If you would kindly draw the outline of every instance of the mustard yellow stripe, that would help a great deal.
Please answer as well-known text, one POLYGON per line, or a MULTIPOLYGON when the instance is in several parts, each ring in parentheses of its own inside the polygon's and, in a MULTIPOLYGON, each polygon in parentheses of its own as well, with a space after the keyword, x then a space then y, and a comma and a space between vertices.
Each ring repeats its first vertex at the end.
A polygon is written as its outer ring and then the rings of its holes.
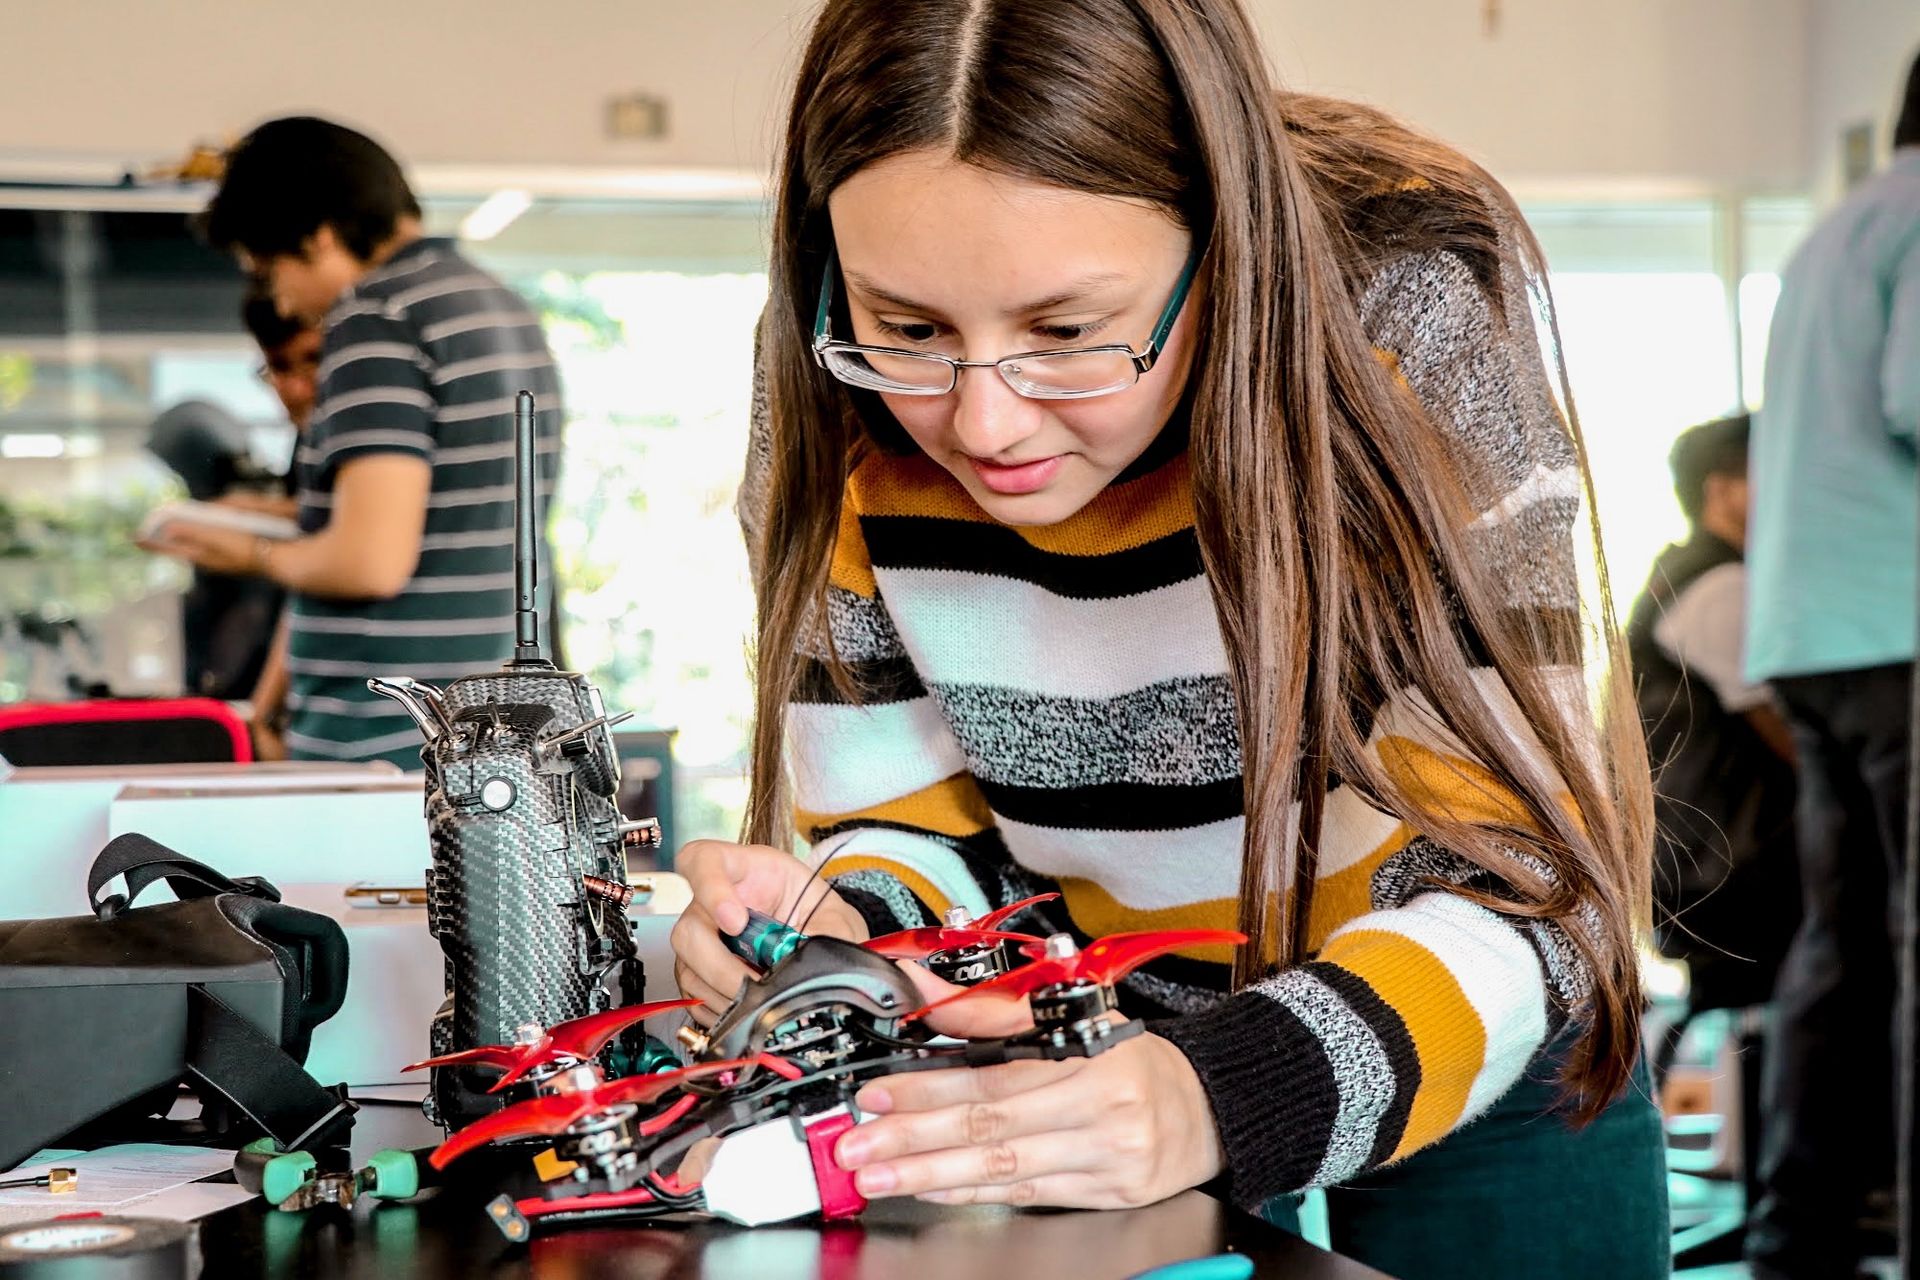
POLYGON ((877 585, 871 565, 870 556, 858 520, 858 516, 851 502, 843 502, 829 576, 830 584, 870 599, 877 595, 877 585))
MULTIPOLYGON (((1196 928, 1235 929, 1238 922, 1238 901, 1232 898, 1213 899, 1164 908, 1140 910, 1121 903, 1095 881, 1065 877, 1058 882, 1067 911, 1075 926, 1085 933, 1096 937, 1123 931, 1196 928)), ((1174 953, 1193 960, 1232 965, 1233 947, 1215 944, 1182 949, 1174 953)))
POLYGON ((1319 958, 1337 964, 1362 978, 1403 1019, 1417 1052, 1422 1074, 1403 1137, 1392 1158, 1397 1160, 1449 1133, 1460 1120, 1473 1082, 1484 1063, 1487 1037, 1483 1024, 1455 978, 1442 961, 1428 949, 1399 933, 1362 929, 1333 939, 1319 958))
POLYGON ((835 815, 804 810, 796 811, 796 826, 802 833, 823 830, 857 819, 890 823, 959 838, 975 835, 992 824, 992 815, 973 777, 962 773, 900 798, 859 810, 835 815))
POLYGON ((936 919, 943 918, 952 904, 950 899, 923 875, 901 864, 882 857, 859 855, 849 855, 833 858, 829 870, 833 877, 864 870, 876 870, 895 876, 926 905, 936 919))
MULTIPOLYGON (((1193 525, 1190 466, 1184 455, 1146 475, 1125 483, 1108 486, 1093 502, 1065 521, 1054 525, 1015 527, 1014 532, 1040 550, 1069 555, 1107 554, 1140 546, 1193 525)), ((906 457, 872 454, 858 466, 849 482, 849 505, 872 516, 921 516, 986 523, 993 522, 950 474, 922 454, 906 457)))
POLYGON ((1517 797, 1500 783, 1492 772, 1472 760, 1435 750, 1409 737, 1386 736, 1376 745, 1377 754, 1391 779, 1414 804, 1464 823, 1530 824, 1529 814, 1517 797))
POLYGON ((1402 823, 1391 836, 1358 862, 1318 880, 1314 886, 1309 927, 1308 947, 1310 952, 1318 952, 1332 932, 1343 924, 1372 910, 1372 877, 1392 855, 1404 849, 1417 833, 1410 827, 1402 823))

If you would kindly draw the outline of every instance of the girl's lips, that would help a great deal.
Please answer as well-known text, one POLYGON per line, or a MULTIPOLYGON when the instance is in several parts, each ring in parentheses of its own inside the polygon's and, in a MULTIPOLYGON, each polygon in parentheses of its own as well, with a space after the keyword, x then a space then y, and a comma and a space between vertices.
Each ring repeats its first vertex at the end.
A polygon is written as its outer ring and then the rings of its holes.
POLYGON ((1013 495, 1032 493, 1042 488, 1055 477, 1065 455, 1056 455, 1052 457, 1015 465, 1002 465, 970 457, 968 461, 985 486, 995 493, 1013 495))

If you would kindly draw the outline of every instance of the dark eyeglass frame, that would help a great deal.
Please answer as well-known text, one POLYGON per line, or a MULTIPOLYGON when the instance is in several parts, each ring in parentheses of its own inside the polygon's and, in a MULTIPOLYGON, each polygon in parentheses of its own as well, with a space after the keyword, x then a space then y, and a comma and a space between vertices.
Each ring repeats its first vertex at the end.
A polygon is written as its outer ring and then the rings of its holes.
POLYGON ((812 348, 816 363, 841 381, 870 391, 879 389, 844 377, 829 361, 828 356, 838 352, 900 358, 947 365, 948 379, 945 388, 888 387, 886 394, 933 396, 949 394, 956 388, 960 369, 993 367, 1016 393, 1033 399, 1071 399, 1090 398, 1123 390, 1153 369, 1187 299, 1205 252, 1206 245, 1197 239, 1154 328, 1141 351, 1123 343, 1017 352, 989 361, 965 361, 930 352, 833 340, 829 332, 831 307, 839 271, 836 246, 830 249, 823 273, 812 348), (1086 355, 1123 355, 1130 361, 1134 379, 1128 383, 1091 391, 1039 392, 1016 381, 1019 362, 1086 355))

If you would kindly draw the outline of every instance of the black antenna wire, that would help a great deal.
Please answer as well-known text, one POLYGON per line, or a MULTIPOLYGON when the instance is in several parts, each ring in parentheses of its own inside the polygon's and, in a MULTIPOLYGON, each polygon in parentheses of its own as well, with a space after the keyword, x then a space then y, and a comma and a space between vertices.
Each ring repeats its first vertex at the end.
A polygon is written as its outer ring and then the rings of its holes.
POLYGON ((548 663, 540 642, 537 603, 538 582, 536 528, 537 504, 534 398, 531 392, 523 389, 517 394, 515 408, 515 523, 514 540, 516 664, 548 663))

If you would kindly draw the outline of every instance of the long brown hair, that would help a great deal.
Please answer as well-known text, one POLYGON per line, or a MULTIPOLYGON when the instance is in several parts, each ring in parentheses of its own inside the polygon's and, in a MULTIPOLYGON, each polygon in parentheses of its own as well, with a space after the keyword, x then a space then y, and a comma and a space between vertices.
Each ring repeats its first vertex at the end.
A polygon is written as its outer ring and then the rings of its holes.
MULTIPOLYGON (((1355 300, 1375 270, 1398 255, 1445 249, 1467 263, 1495 312, 1532 343, 1534 298, 1552 315, 1539 251, 1502 188, 1463 156, 1365 107, 1274 92, 1255 35, 1236 0, 827 0, 799 69, 778 191, 765 345, 772 455, 769 500, 758 549, 757 711, 746 838, 784 846, 791 838, 784 754, 785 710, 802 668, 799 640, 823 616, 827 573, 849 469, 872 440, 874 409, 816 367, 808 354, 814 305, 830 246, 827 197, 856 170, 890 155, 928 148, 1000 172, 1069 189, 1152 202, 1207 243, 1209 280, 1188 393, 1196 531, 1223 634, 1238 711, 1246 821, 1239 912, 1252 941, 1235 964, 1239 984, 1304 958, 1320 822, 1331 777, 1500 878, 1510 893, 1479 898, 1499 910, 1560 920, 1588 961, 1595 982, 1564 1076, 1580 1114, 1591 1115, 1624 1086, 1638 1045, 1637 933, 1648 915, 1650 811, 1645 759, 1602 575, 1601 631, 1612 676, 1599 726, 1582 696, 1577 711, 1551 671, 1578 670, 1588 637, 1577 609, 1517 611, 1467 542, 1469 466, 1371 348, 1355 300), (1367 747, 1370 713, 1381 696, 1411 689, 1525 815, 1502 825, 1470 820, 1397 785, 1367 747), (1516 739, 1474 667, 1490 666, 1538 741, 1516 739)), ((1576 450, 1580 439, 1562 366, 1559 390, 1576 450)))

